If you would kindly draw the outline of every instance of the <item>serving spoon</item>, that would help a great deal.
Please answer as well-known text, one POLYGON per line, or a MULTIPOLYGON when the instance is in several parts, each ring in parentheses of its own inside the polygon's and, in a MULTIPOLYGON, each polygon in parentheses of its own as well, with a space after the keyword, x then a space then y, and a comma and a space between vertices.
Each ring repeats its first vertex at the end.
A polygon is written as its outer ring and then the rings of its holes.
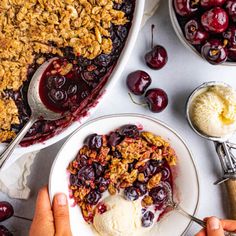
POLYGON ((40 97, 39 92, 39 87, 40 81, 44 73, 52 62, 58 58, 55 57, 48 60, 39 67, 34 74, 29 85, 27 96, 28 103, 30 107, 31 111, 31 115, 28 121, 25 125, 17 135, 11 142, 3 152, 0 156, 0 170, 13 152, 16 147, 21 141, 34 123, 39 120, 57 120, 63 117, 63 113, 57 113, 50 110, 44 105, 40 97))
POLYGON ((223 170, 223 177, 216 181, 215 184, 220 184, 225 182, 229 199, 230 212, 230 216, 232 219, 236 219, 236 157, 232 154, 232 149, 236 149, 236 145, 228 141, 232 136, 233 132, 225 136, 220 137, 216 137, 210 136, 202 132, 195 127, 193 121, 191 117, 191 106, 194 99, 200 94, 205 91, 212 86, 223 86, 232 88, 231 86, 225 83, 213 81, 214 82, 210 82, 204 83, 195 89, 191 94, 187 101, 186 106, 186 117, 190 126, 193 130, 197 134, 205 139, 213 141, 223 170))

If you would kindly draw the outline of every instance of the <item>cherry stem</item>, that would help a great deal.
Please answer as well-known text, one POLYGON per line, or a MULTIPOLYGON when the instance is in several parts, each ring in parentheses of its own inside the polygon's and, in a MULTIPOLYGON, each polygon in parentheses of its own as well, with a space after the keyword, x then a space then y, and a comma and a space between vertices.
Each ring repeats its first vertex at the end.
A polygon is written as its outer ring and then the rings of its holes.
POLYGON ((13 215, 13 217, 24 220, 31 221, 33 220, 28 218, 15 215, 13 215))
POLYGON ((151 47, 153 50, 154 46, 154 32, 155 26, 156 25, 152 24, 151 28, 152 36, 151 47))
POLYGON ((147 106, 147 104, 145 103, 139 103, 134 100, 131 94, 132 93, 128 93, 129 96, 132 102, 137 105, 143 106, 147 106))

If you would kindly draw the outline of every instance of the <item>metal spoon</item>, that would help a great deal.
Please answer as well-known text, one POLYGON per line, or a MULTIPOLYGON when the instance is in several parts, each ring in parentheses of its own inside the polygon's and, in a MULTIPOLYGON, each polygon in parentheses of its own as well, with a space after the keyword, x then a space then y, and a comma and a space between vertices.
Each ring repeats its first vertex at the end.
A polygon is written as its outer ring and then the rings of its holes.
POLYGON ((231 215, 231 219, 236 219, 236 157, 232 154, 232 149, 236 149, 236 145, 229 142, 229 138, 234 134, 232 133, 225 136, 219 137, 214 137, 207 135, 199 130, 195 126, 191 116, 191 106, 195 98, 200 94, 205 91, 212 86, 219 86, 232 87, 226 83, 213 81, 214 82, 208 82, 203 84, 194 90, 190 96, 187 101, 186 108, 186 116, 189 124, 192 129, 196 133, 200 136, 208 140, 214 141, 214 143, 223 171, 223 177, 214 183, 216 184, 220 184, 226 181, 226 185, 229 199, 231 215))
MULTIPOLYGON (((179 203, 175 202, 174 199, 172 192, 171 187, 167 182, 161 182, 160 184, 165 188, 168 196, 167 199, 166 206, 171 208, 171 209, 175 210, 185 217, 189 218, 191 220, 199 225, 204 228, 208 227, 207 226, 206 222, 190 214, 181 207, 179 203)), ((224 235, 226 236, 230 236, 232 234, 230 233, 225 231, 224 235)))
POLYGON ((0 169, 2 168, 4 164, 13 152, 16 147, 21 141, 34 123, 39 120, 57 120, 63 117, 63 114, 59 113, 56 113, 46 108, 47 107, 43 104, 39 95, 39 85, 41 78, 45 71, 52 62, 58 58, 55 57, 51 59, 42 64, 37 70, 33 76, 31 81, 29 85, 27 96, 28 103, 30 107, 31 111, 31 115, 29 120, 17 135, 8 146, 0 156, 0 169))

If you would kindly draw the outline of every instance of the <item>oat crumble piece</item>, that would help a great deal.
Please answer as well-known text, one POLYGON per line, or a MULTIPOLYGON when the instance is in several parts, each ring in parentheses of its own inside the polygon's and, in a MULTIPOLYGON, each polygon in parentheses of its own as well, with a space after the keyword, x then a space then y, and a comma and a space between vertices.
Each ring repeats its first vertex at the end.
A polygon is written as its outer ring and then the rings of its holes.
POLYGON ((0 138, 0 142, 3 142, 8 140, 14 137, 15 135, 16 134, 12 131, 11 130, 11 125, 14 124, 19 124, 18 111, 18 110, 13 100, 11 99, 4 99, 0 98, 0 138))

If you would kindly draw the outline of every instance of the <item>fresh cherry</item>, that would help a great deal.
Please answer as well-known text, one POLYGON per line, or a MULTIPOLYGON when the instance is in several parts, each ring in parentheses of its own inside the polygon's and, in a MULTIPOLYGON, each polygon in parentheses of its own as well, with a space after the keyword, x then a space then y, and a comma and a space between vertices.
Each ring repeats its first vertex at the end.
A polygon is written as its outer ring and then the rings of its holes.
POLYGON ((214 7, 216 8, 211 9, 203 14, 201 18, 201 22, 206 31, 209 31, 213 33, 220 33, 224 32, 227 28, 229 23, 229 19, 228 15, 224 9, 219 7, 214 7))
POLYGON ((133 72, 129 74, 126 81, 127 83, 127 85, 130 91, 136 95, 143 95, 148 87, 149 87, 152 81, 150 76, 144 71, 139 70, 134 72, 133 72))
POLYGON ((194 45, 198 45, 204 43, 207 39, 209 37, 209 33, 205 31, 201 25, 195 20, 191 20, 187 22, 185 26, 185 34, 186 38, 190 43, 194 45))
POLYGON ((230 49, 231 48, 233 48, 231 47, 236 48, 236 26, 231 26, 223 33, 223 37, 228 40, 229 44, 230 49))
POLYGON ((12 215, 13 217, 14 211, 14 210, 12 206, 9 202, 3 201, 1 202, 0 203, 0 222, 1 222, 11 217, 12 215))
POLYGON ((199 6, 199 0, 174 0, 174 6, 177 13, 182 16, 189 16, 196 12, 197 10, 198 12, 199 6))
POLYGON ((13 235, 5 226, 1 225, 0 226, 0 236, 13 236, 13 235))
POLYGON ((145 98, 150 110, 153 112, 154 112, 158 113, 162 111, 167 107, 168 103, 168 97, 165 91, 161 89, 157 88, 153 88, 155 89, 150 89, 146 92, 145 97, 145 98))
POLYGON ((152 25, 152 41, 151 46, 152 50, 145 55, 145 60, 147 65, 152 69, 158 70, 164 67, 166 64, 168 60, 168 55, 166 50, 163 46, 159 45, 157 45, 154 47, 153 39, 154 31, 154 25, 152 25))
POLYGON ((236 48, 231 48, 229 49, 228 50, 228 58, 233 61, 235 62, 236 60, 236 48))
POLYGON ((158 70, 164 67, 166 64, 168 60, 168 55, 166 50, 163 46, 159 45, 156 45, 152 50, 145 55, 146 64, 152 69, 154 69, 158 70))
POLYGON ((142 220, 142 226, 145 227, 149 227, 153 224, 154 216, 153 212, 149 211, 145 212, 143 216, 141 222, 142 220))
POLYGON ((227 0, 201 0, 201 2, 200 2, 202 7, 206 8, 210 8, 218 6, 222 6, 226 1, 227 0))
POLYGON ((217 39, 213 39, 209 41, 202 46, 201 51, 202 56, 210 63, 213 64, 220 64, 226 61, 227 59, 227 50, 223 45, 221 41, 217 39))
POLYGON ((232 20, 232 21, 236 22, 236 0, 228 0, 226 4, 226 9, 229 15, 229 16, 232 20))

